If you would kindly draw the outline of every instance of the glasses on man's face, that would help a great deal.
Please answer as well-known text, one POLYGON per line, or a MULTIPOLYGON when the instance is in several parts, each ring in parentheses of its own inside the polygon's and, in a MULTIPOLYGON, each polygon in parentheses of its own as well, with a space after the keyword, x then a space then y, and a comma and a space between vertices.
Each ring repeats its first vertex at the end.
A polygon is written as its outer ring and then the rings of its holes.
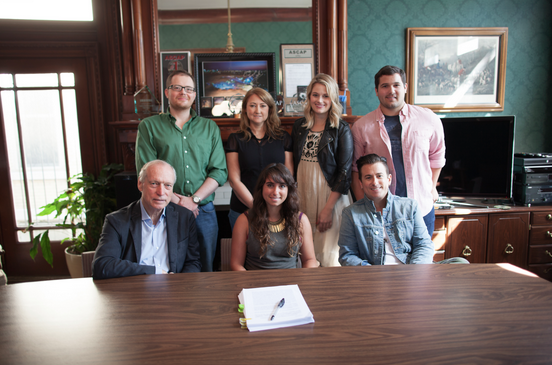
POLYGON ((183 90, 187 93, 190 94, 194 92, 195 92, 195 88, 187 86, 173 85, 172 85, 168 87, 168 88, 173 90, 177 92, 179 92, 183 90))

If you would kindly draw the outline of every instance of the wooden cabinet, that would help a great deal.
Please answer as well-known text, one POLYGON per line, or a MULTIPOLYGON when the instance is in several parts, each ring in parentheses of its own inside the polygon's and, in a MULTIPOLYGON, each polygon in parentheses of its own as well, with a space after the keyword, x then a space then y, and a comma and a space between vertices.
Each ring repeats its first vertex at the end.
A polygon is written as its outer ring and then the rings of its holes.
POLYGON ((434 253, 433 261, 437 262, 445 259, 446 230, 445 217, 436 217, 435 222, 435 226, 432 238, 434 245, 435 255, 434 253))
POLYGON ((528 268, 538 275, 552 281, 552 209, 547 211, 535 212, 531 212, 531 231, 529 237, 529 247, 528 268))
POLYGON ((486 263, 486 245, 487 233, 488 215, 469 215, 467 216, 459 216, 447 217, 447 229, 445 255, 446 258, 458 257, 462 257, 473 263, 486 263))
POLYGON ((462 257, 473 263, 509 263, 531 271, 548 280, 552 281, 552 206, 537 206, 535 207, 512 207, 508 210, 504 210, 493 208, 458 209, 436 210, 436 218, 435 231, 432 238, 435 245, 435 252, 434 261, 454 257, 462 257))
POLYGON ((527 258, 530 212, 523 213, 489 214, 489 233, 487 245, 487 262, 496 263, 509 263, 521 267, 526 267, 527 263, 527 258))

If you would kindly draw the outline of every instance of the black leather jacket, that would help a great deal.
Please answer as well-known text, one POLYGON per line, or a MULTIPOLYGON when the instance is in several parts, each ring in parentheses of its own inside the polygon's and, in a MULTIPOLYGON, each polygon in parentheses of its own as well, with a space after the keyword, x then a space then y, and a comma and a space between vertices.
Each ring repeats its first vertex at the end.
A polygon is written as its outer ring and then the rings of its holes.
MULTIPOLYGON (((330 126, 329 119, 327 121, 319 143, 317 158, 322 171, 328 184, 332 190, 344 194, 348 194, 351 182, 351 174, 353 155, 353 140, 351 131, 347 122, 341 120, 337 129, 330 126)), ((305 122, 305 117, 295 121, 292 132, 294 167, 294 176, 297 177, 297 170, 300 162, 305 141, 309 131, 301 125, 305 122)))

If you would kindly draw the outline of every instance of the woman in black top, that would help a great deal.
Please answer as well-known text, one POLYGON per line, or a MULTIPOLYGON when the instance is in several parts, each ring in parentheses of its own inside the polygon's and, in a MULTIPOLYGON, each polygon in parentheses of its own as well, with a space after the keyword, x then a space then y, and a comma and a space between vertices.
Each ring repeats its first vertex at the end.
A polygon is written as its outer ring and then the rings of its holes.
POLYGON ((232 229, 239 215, 253 206, 253 198, 252 193, 259 175, 264 167, 272 163, 282 163, 291 171, 293 171, 292 141, 290 135, 282 129, 274 100, 268 92, 260 88, 253 88, 247 92, 243 101, 240 124, 240 131, 229 136, 226 146, 226 155, 228 171, 228 179, 232 189, 229 218, 232 229))

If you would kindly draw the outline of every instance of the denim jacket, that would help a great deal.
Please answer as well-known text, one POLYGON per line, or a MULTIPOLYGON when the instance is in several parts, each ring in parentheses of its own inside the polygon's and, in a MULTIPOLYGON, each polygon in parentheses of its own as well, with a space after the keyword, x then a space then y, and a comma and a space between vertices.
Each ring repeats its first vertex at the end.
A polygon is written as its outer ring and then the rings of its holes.
POLYGON ((377 212, 374 203, 366 197, 356 202, 343 210, 338 244, 340 248, 339 260, 342 266, 375 265, 382 265, 384 261, 384 234, 383 229, 385 228, 396 256, 404 264, 431 264, 434 253, 434 245, 430 238, 421 213, 415 200, 396 196, 389 192, 387 196, 387 204, 381 213, 377 212))

